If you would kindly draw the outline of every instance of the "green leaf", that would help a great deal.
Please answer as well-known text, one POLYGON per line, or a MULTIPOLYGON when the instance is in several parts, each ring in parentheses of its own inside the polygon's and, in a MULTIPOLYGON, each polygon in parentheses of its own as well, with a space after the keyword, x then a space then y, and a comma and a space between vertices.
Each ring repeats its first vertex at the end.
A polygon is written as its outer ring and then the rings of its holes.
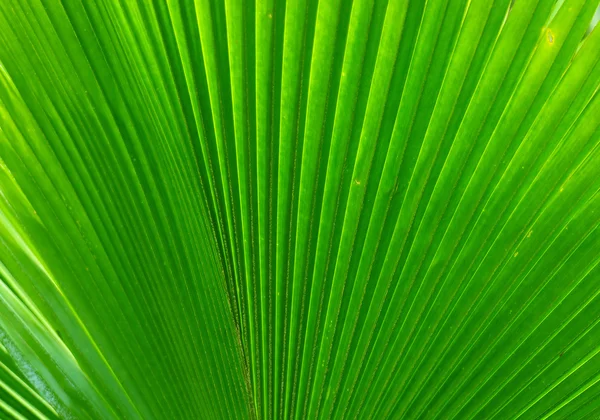
POLYGON ((0 418, 284 419, 347 418, 503 419, 522 418, 592 419, 600 414, 600 38, 598 0, 221 0, 83 1, 5 0, 0 5, 0 418))

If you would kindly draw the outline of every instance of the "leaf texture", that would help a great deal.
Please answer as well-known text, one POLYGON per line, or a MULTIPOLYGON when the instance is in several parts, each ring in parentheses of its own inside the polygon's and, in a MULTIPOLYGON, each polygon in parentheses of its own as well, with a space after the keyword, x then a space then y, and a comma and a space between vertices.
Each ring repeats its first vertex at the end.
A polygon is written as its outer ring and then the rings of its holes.
POLYGON ((600 417, 600 41, 598 0, 130 0, 3 0, 0 4, 0 410, 1 418, 286 419, 348 418, 497 419, 592 419, 600 417))

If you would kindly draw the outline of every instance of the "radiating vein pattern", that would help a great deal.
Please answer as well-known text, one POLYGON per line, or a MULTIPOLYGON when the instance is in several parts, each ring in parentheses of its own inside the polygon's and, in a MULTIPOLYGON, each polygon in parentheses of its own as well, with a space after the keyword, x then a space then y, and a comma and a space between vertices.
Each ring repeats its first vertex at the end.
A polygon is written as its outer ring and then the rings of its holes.
POLYGON ((5 0, 0 1, 0 418, 149 419, 600 419, 600 34, 600 1, 596 0, 5 0))

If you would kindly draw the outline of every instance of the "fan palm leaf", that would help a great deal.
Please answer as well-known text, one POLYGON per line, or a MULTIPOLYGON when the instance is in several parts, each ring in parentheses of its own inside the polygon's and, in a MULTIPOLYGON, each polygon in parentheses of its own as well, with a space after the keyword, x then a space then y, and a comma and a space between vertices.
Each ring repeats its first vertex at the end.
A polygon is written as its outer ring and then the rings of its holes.
POLYGON ((254 418, 592 419, 600 416, 600 41, 598 0, 193 0, 85 0, 79 1, 3 0, 0 5, 0 415, 9 418, 245 419, 254 418))

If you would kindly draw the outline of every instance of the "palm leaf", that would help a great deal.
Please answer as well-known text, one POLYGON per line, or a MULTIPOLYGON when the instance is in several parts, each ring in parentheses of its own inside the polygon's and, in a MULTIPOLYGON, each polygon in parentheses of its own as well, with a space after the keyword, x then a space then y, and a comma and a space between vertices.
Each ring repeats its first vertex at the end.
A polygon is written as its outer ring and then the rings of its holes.
POLYGON ((590 419, 600 416, 600 37, 598 0, 364 0, 84 1, 6 0, 0 4, 0 415, 9 418, 449 418, 541 418, 590 419))

